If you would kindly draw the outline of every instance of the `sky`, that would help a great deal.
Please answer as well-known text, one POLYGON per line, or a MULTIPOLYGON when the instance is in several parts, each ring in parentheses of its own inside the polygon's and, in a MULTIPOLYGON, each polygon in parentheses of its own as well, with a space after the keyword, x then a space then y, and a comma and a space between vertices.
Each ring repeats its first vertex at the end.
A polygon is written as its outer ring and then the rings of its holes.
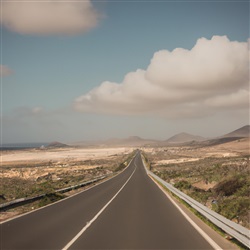
POLYGON ((73 142, 88 140, 103 140, 111 138, 123 138, 136 135, 145 138, 165 140, 177 133, 185 132, 206 137, 219 136, 249 124, 249 1, 214 1, 210 0, 190 1, 186 0, 178 1, 109 0, 95 1, 87 0, 81 1, 39 0, 35 1, 11 0, 1 0, 1 60, 0 64, 1 76, 1 143, 36 142, 48 142, 52 141, 73 142))

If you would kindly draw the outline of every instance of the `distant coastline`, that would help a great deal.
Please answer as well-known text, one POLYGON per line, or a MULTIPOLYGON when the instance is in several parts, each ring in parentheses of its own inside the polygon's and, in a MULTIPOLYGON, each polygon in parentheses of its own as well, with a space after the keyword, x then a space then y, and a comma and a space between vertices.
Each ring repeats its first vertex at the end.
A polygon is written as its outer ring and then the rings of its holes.
POLYGON ((50 143, 45 142, 41 143, 37 142, 38 143, 5 143, 1 145, 0 146, 0 150, 19 150, 26 149, 37 148, 41 148, 43 146, 47 147, 46 146, 50 143))

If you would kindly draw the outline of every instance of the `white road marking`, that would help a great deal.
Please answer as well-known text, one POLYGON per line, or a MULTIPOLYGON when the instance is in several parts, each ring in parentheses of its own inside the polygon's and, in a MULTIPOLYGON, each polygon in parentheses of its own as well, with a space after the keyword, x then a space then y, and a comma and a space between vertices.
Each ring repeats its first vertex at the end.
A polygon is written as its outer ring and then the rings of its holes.
POLYGON ((181 213, 200 234, 215 250, 222 250, 222 248, 210 237, 186 214, 183 210, 174 200, 163 188, 163 187, 160 186, 148 172, 148 170, 145 165, 144 162, 145 161, 142 161, 144 168, 146 172, 150 178, 163 192, 176 207, 181 213))
POLYGON ((176 207, 182 214, 190 223, 200 234, 213 248, 213 249, 218 250, 224 250, 210 237, 187 215, 182 209, 173 199, 151 176, 149 176, 154 182, 164 193, 169 199, 176 207))
POLYGON ((126 185, 132 177, 134 173, 136 170, 137 166, 136 166, 133 172, 125 183, 119 190, 110 200, 98 213, 94 216, 92 220, 89 221, 75 237, 61 250, 65 250, 69 249, 69 247, 73 245, 76 240, 87 230, 87 228, 91 226, 91 225, 100 215, 108 206, 116 197, 122 190, 126 185))
POLYGON ((30 214, 46 208, 50 206, 52 206, 58 203, 63 202, 66 200, 78 195, 87 191, 90 189, 94 188, 104 183, 109 181, 114 178, 118 175, 125 171, 130 165, 133 160, 137 155, 137 154, 133 156, 133 157, 129 163, 126 168, 125 168, 120 172, 111 177, 112 178, 102 180, 93 186, 91 186, 87 188, 86 189, 74 194, 70 196, 57 201, 50 204, 44 206, 31 211, 29 211, 25 213, 17 215, 16 216, 0 222, 0 225, 16 219, 30 214))

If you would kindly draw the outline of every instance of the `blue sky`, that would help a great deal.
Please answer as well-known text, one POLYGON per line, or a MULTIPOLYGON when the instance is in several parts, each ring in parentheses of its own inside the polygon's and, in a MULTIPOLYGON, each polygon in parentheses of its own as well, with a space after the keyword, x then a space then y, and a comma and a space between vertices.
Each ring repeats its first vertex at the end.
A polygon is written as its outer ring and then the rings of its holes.
POLYGON ((249 36, 249 1, 80 1, 74 10, 74 2, 64 7, 68 10, 65 19, 59 9, 66 3, 57 1, 57 7, 49 8, 53 1, 30 3, 21 0, 14 3, 8 0, 1 2, 2 10, 1 22, 2 34, 1 78, 2 98, 2 143, 49 141, 57 140, 66 142, 117 137, 125 137, 133 135, 164 140, 176 133, 183 131, 204 136, 217 136, 249 123, 249 114, 246 102, 240 103, 249 94, 249 83, 244 80, 247 51, 240 59, 234 55, 244 53, 249 36), (242 65, 242 69, 227 73, 235 80, 229 83, 223 71, 230 70, 218 64, 217 82, 209 81, 203 84, 209 76, 209 65, 199 68, 193 61, 192 49, 201 38, 206 39, 197 46, 201 59, 207 55, 201 53, 212 46, 208 61, 213 64, 229 58, 231 65, 242 65), (172 66, 167 53, 160 52, 158 62, 153 55, 159 51, 169 51, 172 63, 177 60, 175 76, 183 74, 183 78, 174 79, 165 74, 172 66), (190 72, 198 72, 199 81, 192 75, 193 81, 185 81, 186 64, 190 72), (141 74, 137 72, 131 76, 128 84, 124 79, 127 74, 138 69, 144 70, 141 74), (158 84, 163 87, 162 96, 150 89, 158 84), (175 48, 182 48, 189 52, 188 60, 185 52, 171 53, 175 48), (155 79, 156 72, 163 74, 162 79, 155 79), (35 19, 31 13, 37 12, 40 19, 35 19), (242 44, 234 49, 233 41, 242 44), (76 11, 80 19, 75 19, 76 11), (143 83, 145 78, 151 83, 143 83), (177 90, 173 91, 172 82, 177 90), (217 55, 217 46, 221 46, 217 55), (202 87, 202 94, 197 93, 202 87), (102 85, 106 80, 110 83, 102 85), (191 92, 188 96, 183 92, 191 92), (219 38, 213 40, 214 35, 219 38), (224 86, 219 85, 225 81, 224 86))

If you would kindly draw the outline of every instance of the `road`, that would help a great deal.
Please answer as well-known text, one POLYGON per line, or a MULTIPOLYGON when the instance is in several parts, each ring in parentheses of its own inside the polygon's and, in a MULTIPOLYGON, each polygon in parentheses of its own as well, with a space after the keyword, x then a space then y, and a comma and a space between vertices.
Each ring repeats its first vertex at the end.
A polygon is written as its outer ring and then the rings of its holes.
POLYGON ((140 153, 138 152, 127 168, 122 173, 111 179, 93 187, 72 197, 25 215, 1 224, 1 249, 33 249, 109 249, 207 249, 213 249, 211 246, 185 218, 167 197, 147 175, 143 165, 140 153))

